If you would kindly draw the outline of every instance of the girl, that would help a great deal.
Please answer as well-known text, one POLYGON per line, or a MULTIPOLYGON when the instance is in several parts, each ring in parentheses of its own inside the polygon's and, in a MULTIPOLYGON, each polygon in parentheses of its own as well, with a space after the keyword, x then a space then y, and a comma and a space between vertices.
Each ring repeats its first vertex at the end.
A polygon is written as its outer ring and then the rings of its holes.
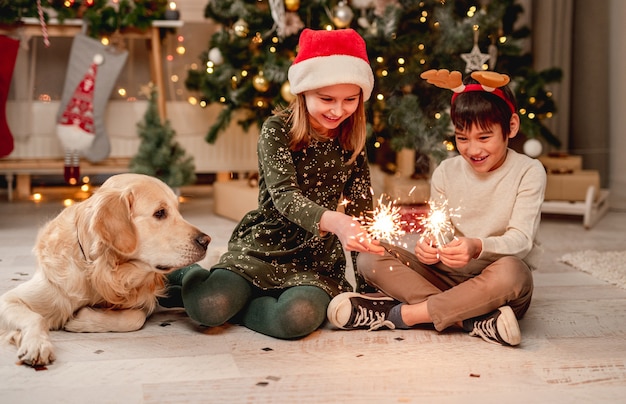
POLYGON ((258 143, 259 177, 259 208, 245 215, 233 231, 227 251, 209 272, 195 265, 169 277, 170 285, 182 284, 182 298, 185 309, 191 318, 207 326, 216 326, 230 320, 267 335, 284 339, 303 337, 317 329, 326 320, 326 310, 332 296, 353 289, 345 277, 346 258, 343 251, 383 253, 384 247, 364 236, 365 232, 355 218, 372 209, 369 169, 364 148, 366 133, 364 103, 370 96, 373 86, 373 75, 367 56, 365 42, 354 30, 318 31, 304 29, 299 40, 299 52, 288 72, 291 90, 296 97, 285 110, 278 111, 263 124, 258 143), (343 213, 336 211, 342 197, 349 201, 343 213))
POLYGON ((508 140, 518 133, 521 121, 516 111, 514 95, 507 85, 509 77, 492 72, 476 72, 463 83, 459 72, 443 71, 427 71, 421 75, 431 83, 456 91, 452 99, 451 114, 459 156, 444 161, 434 170, 431 181, 431 201, 443 200, 457 210, 451 219, 455 237, 444 245, 437 245, 437 240, 421 239, 415 246, 414 253, 389 245, 390 252, 381 257, 368 254, 359 254, 358 268, 366 281, 381 290, 386 296, 381 297, 344 293, 333 299, 328 310, 329 320, 338 328, 408 328, 417 324, 433 324, 438 331, 455 325, 490 342, 512 346, 520 343, 521 337, 517 319, 522 317, 530 305, 533 288, 531 269, 535 256, 535 237, 538 230, 546 180, 545 170, 539 161, 518 153, 508 148, 508 140))

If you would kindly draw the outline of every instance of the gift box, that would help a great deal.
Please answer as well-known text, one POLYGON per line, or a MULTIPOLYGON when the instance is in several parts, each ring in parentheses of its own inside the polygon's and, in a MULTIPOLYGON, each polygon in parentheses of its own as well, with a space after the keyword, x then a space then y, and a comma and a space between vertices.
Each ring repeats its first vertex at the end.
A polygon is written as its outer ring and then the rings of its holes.
POLYGON ((550 154, 539 156, 538 159, 543 165, 548 173, 571 173, 577 171, 582 170, 582 156, 571 155, 567 154, 550 154))
POLYGON ((402 225, 402 230, 407 233, 419 233, 423 228, 422 222, 424 218, 428 216, 429 212, 429 204, 412 204, 410 205, 400 205, 399 208, 400 208, 399 212, 401 216, 400 220, 402 225))
POLYGON ((548 172, 547 179, 545 196, 544 200, 581 201, 585 201, 589 186, 594 186, 596 190, 596 197, 600 188, 600 178, 598 170, 579 170, 571 173, 561 174, 557 174, 548 172))
POLYGON ((258 186, 252 186, 250 182, 246 180, 230 180, 232 181, 215 182, 213 186, 214 202, 214 212, 219 215, 235 221, 241 220, 245 214, 258 208, 258 186))
POLYGON ((386 176, 384 183, 384 191, 387 196, 393 200, 395 200, 397 204, 406 205, 423 204, 428 202, 430 194, 430 184, 428 180, 424 179, 418 179, 396 176, 386 176))

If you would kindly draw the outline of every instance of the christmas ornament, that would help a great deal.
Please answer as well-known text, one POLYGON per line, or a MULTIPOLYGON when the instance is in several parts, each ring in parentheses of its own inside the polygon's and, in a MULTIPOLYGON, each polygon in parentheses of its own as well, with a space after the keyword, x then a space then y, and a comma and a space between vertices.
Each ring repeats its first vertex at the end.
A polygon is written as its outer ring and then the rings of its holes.
POLYGON ((399 8, 403 7, 399 4, 399 0, 376 0, 375 3, 374 14, 379 17, 384 17, 387 8, 392 6, 393 7, 397 7, 399 8))
POLYGON ((248 35, 249 31, 249 27, 247 22, 242 19, 238 19, 233 25, 233 29, 235 33, 235 35, 241 38, 245 38, 248 35))
POLYGON ((478 45, 478 30, 476 27, 474 30, 474 44, 472 49, 470 53, 461 54, 461 58, 466 62, 466 66, 465 73, 469 73, 473 71, 479 70, 483 70, 483 65, 489 60, 490 56, 482 53, 478 45))
POLYGON ((541 155, 543 147, 541 142, 536 139, 532 138, 527 140, 526 140, 523 146, 523 149, 524 153, 530 157, 535 158, 541 155))
POLYGON ((271 15, 273 19, 276 26, 276 30, 277 34, 280 38, 285 38, 285 26, 286 22, 285 15, 285 4, 283 0, 269 0, 271 15))
POLYGON ((2 56, 2 63, 0 63, 0 157, 4 157, 10 154, 14 148, 14 142, 12 134, 8 125, 6 114, 6 105, 18 51, 19 45, 19 41, 0 34, 0 53, 2 56))
POLYGON ((299 9, 300 5, 300 0, 285 0, 284 2, 286 10, 293 12, 297 11, 299 9))
POLYGON ((305 26, 304 22, 301 19, 297 12, 287 12, 285 15, 284 36, 287 37, 298 34, 305 26))
POLYGON ((375 0, 352 0, 350 5, 360 11, 360 15, 357 20, 357 24, 364 29, 370 28, 372 24, 367 16, 367 9, 373 8, 375 5, 375 0))
POLYGON ((294 99, 295 99, 295 94, 294 96, 291 92, 291 87, 289 81, 285 81, 281 87, 280 92, 281 96, 285 101, 290 102, 294 99))
POLYGON ((375 3, 375 0, 351 0, 351 5, 356 8, 359 9, 365 9, 374 7, 375 3))
POLYGON ((257 91, 261 92, 265 92, 269 90, 270 86, 271 83, 265 77, 262 71, 261 70, 258 74, 253 77, 253 86, 257 91))
POLYGON ((208 55, 208 59, 215 65, 221 65, 224 61, 224 59, 222 53, 220 49, 216 47, 209 49, 208 55))
POLYGON ((345 1, 339 1, 337 5, 332 9, 332 20, 334 24, 337 28, 344 28, 348 27, 351 23, 354 16, 352 9, 347 5, 345 1))
POLYGON ((47 29, 47 25, 46 23, 44 14, 41 3, 41 0, 37 0, 37 7, 39 20, 42 32, 43 39, 45 47, 49 47, 50 46, 49 35, 47 29))

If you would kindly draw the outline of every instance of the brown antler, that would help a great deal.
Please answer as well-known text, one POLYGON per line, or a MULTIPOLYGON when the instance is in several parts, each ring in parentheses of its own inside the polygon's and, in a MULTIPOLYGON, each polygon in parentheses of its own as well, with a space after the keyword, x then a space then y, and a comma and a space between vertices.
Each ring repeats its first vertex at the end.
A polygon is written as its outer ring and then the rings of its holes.
POLYGON ((495 72, 491 71, 476 71, 471 73, 471 77, 479 82, 482 86, 488 87, 492 89, 504 86, 508 84, 510 80, 508 75, 495 72))
POLYGON ((451 72, 446 69, 431 69, 420 74, 420 77, 424 79, 429 83, 439 87, 452 90, 456 92, 463 90, 462 76, 460 72, 456 71, 451 72))

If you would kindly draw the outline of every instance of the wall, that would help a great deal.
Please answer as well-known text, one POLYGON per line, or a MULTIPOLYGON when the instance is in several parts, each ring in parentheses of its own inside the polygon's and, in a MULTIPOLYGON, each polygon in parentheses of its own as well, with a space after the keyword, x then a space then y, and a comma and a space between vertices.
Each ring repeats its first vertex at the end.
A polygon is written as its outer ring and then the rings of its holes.
MULTIPOLYGON (((248 172, 257 170, 256 146, 258 137, 258 130, 252 129, 246 133, 236 124, 237 114, 233 118, 233 122, 222 136, 218 137, 216 144, 208 144, 204 139, 210 122, 213 122, 219 111, 219 107, 213 106, 204 109, 185 102, 167 102, 168 119, 176 133, 176 139, 195 160, 197 173, 236 172, 248 172)), ((8 103, 7 108, 8 122, 14 135, 15 149, 9 158, 63 158, 63 150, 55 132, 55 121, 59 105, 58 101, 46 102, 8 103)), ((124 101, 109 101, 105 115, 106 133, 111 145, 111 157, 131 157, 135 155, 140 142, 135 125, 142 120, 147 106, 147 101, 128 102, 124 101)))
POLYGON ((609 168, 609 140, 610 136, 609 123, 609 52, 608 48, 609 36, 609 10, 607 1, 591 2, 576 0, 574 17, 572 70, 571 131, 569 141, 569 151, 574 154, 583 155, 583 168, 599 170, 603 187, 607 187, 610 181, 611 175, 609 168))

